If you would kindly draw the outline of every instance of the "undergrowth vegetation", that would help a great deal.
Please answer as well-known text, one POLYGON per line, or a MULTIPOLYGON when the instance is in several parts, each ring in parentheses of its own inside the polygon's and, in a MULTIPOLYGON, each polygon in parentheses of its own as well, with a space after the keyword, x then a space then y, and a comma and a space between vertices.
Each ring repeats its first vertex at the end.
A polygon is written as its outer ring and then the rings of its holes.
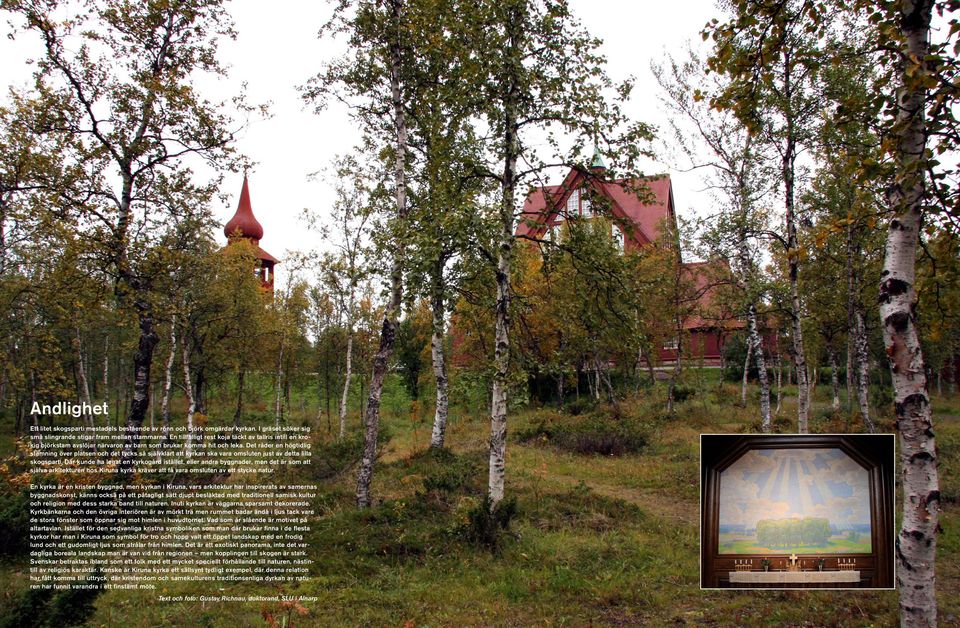
MULTIPOLYGON (((273 585, 227 584, 196 585, 169 583, 145 594, 110 590, 78 600, 46 598, 39 605, 25 585, 26 556, 7 549, 0 575, 0 616, 17 618, 20 609, 35 605, 42 614, 22 625, 51 625, 68 606, 90 626, 264 626, 283 609, 266 603, 148 603, 157 595, 208 593, 317 596, 318 601, 304 603, 306 614, 288 613, 288 626, 339 625, 585 625, 894 625, 897 620, 897 592, 700 591, 699 586, 699 434, 756 431, 756 406, 739 407, 739 385, 706 380, 670 415, 663 411, 664 387, 660 384, 609 404, 585 401, 576 408, 530 407, 509 416, 507 499, 492 511, 486 499, 489 420, 483 413, 456 406, 451 415, 447 450, 429 450, 429 408, 413 414, 395 399, 396 412, 385 415, 372 507, 361 512, 353 505, 357 465, 361 452, 359 417, 352 415, 349 435, 341 442, 316 425, 312 466, 282 472, 283 481, 317 481, 316 516, 307 539, 313 566, 306 582, 273 585)), ((935 399, 944 511, 939 546, 938 580, 942 617, 960 615, 960 603, 948 592, 960 588, 960 505, 960 398, 935 399)), ((817 433, 863 431, 856 417, 831 411, 828 397, 820 396, 810 426, 817 433)), ((16 494, 0 500, 0 525, 4 531, 20 529, 16 494)), ((792 432, 793 389, 787 389, 777 426, 792 432)), ((882 411, 880 421, 889 431, 889 411, 882 411)))

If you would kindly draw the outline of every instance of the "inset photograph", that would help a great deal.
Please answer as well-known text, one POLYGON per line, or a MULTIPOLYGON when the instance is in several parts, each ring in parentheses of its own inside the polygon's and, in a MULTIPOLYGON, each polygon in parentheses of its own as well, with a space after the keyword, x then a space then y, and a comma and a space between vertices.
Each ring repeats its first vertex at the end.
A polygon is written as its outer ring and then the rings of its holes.
POLYGON ((895 434, 779 435, 701 434, 701 588, 894 588, 894 492, 895 434))

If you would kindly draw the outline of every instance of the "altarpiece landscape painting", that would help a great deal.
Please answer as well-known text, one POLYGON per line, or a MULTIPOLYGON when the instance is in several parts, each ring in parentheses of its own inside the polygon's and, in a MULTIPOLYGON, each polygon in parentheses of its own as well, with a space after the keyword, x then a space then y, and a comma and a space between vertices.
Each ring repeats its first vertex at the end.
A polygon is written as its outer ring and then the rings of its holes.
POLYGON ((721 473, 719 508, 719 554, 789 554, 793 553, 842 554, 871 553, 870 493, 868 472, 840 449, 809 448, 805 449, 759 449, 749 451, 721 473))

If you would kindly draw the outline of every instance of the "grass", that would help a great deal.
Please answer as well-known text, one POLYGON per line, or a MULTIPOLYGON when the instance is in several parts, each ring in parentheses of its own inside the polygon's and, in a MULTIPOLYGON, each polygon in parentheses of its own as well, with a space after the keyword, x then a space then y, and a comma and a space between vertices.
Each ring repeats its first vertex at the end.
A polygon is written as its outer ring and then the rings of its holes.
MULTIPOLYGON (((574 432, 613 411, 603 407, 575 417, 550 408, 528 408, 510 416, 506 493, 517 498, 519 512, 498 554, 468 541, 464 533, 469 511, 482 502, 486 480, 486 447, 489 425, 485 417, 455 408, 448 432, 449 453, 428 453, 430 404, 414 408, 395 391, 383 421, 391 439, 383 444, 373 483, 375 507, 361 513, 353 507, 356 440, 339 447, 325 435, 325 420, 319 424, 314 478, 321 488, 309 542, 314 565, 310 579, 295 585, 164 584, 156 594, 297 594, 319 598, 304 604, 309 614, 289 613, 288 626, 399 625, 437 626, 618 625, 820 625, 877 626, 897 624, 896 591, 700 591, 699 586, 698 472, 700 432, 753 432, 757 406, 737 407, 740 387, 703 378, 695 395, 679 404, 674 418, 662 414, 662 388, 648 389, 620 404, 619 419, 644 440, 642 446, 613 455, 587 454, 535 437, 543 427, 574 432)), ((266 616, 277 617, 286 611, 277 604, 188 601, 158 604, 147 595, 108 590, 96 600, 91 626, 226 626, 232 628, 267 626, 266 616)), ((938 549, 938 585, 941 622, 960 615, 960 598, 948 592, 960 589, 960 484, 960 397, 934 400, 944 500, 938 549)), ((28 565, 21 562, 0 565, 0 616, 24 589, 28 565)), ((830 415, 827 387, 820 386, 812 416, 813 431, 835 431, 842 420, 852 432, 862 429, 852 420, 830 415)), ((316 421, 315 410, 289 417, 291 421, 316 421)), ((792 417, 796 409, 787 396, 780 417, 792 417)), ((354 437, 359 433, 356 412, 350 421, 354 437)))

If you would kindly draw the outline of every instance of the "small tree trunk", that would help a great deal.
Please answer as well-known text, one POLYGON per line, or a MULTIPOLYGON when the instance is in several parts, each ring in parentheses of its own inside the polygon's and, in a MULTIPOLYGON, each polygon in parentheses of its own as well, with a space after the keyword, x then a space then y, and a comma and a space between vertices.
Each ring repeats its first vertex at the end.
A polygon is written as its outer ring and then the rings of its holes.
POLYGON ((847 331, 848 329, 846 360, 846 383, 847 405, 848 411, 852 412, 855 389, 855 360, 857 333, 854 315, 856 306, 859 301, 859 292, 858 283, 854 266, 854 262, 858 252, 855 245, 853 221, 846 226, 846 256, 847 288, 848 295, 847 302, 847 331))
POLYGON ((275 381, 275 426, 281 425, 283 405, 283 367, 285 347, 285 333, 282 333, 281 336, 275 381))
POLYGON ((241 369, 238 374, 237 381, 237 398, 236 407, 234 415, 234 427, 239 427, 243 409, 244 388, 245 382, 245 369, 241 369))
MULTIPOLYGON (((770 388, 766 362, 764 354, 761 336, 758 329, 756 308, 752 303, 748 309, 748 330, 750 342, 758 371, 758 378, 760 389, 760 405, 762 430, 767 434, 772 430, 770 406, 770 388)), ((778 410, 779 408, 779 396, 778 398, 778 410)))
POLYGON ((747 390, 750 360, 753 349, 752 338, 748 339, 747 348, 743 365, 741 393, 741 406, 745 407, 747 400, 747 390))
POLYGON ((783 369, 781 356, 778 351, 777 358, 776 383, 776 409, 775 411, 778 415, 782 407, 782 373, 783 369))
POLYGON ((31 392, 31 411, 32 425, 36 428, 38 425, 38 415, 32 411, 33 406, 37 403, 36 390, 36 383, 35 370, 31 368, 30 372, 31 392))
POLYGON ((133 396, 126 414, 126 433, 118 468, 119 473, 128 473, 132 471, 133 459, 139 445, 139 429, 144 421, 149 400, 150 374, 154 350, 158 341, 158 337, 154 329, 154 321, 145 297, 138 296, 135 306, 137 310, 140 333, 138 348, 134 356, 134 375, 133 396))
POLYGON ((677 340, 677 347, 674 368, 668 385, 667 406, 667 414, 673 414, 674 410, 675 401, 674 397, 676 384, 682 371, 681 358, 681 352, 682 340, 678 333, 677 340))
POLYGON ((599 401, 600 399, 601 378, 599 361, 594 355, 594 383, 593 387, 594 395, 595 400, 599 401))
MULTIPOLYGON (((195 368, 195 377, 194 392, 196 408, 195 412, 199 414, 207 415, 206 408, 207 382, 205 375, 205 368, 201 361, 201 365, 195 368)), ((201 349, 198 347, 196 351, 202 359, 201 349)))
POLYGON ((346 354, 345 365, 345 376, 339 409, 339 439, 343 439, 346 432, 346 422, 349 392, 352 376, 352 365, 353 335, 352 324, 348 321, 346 354))
POLYGON ((170 412, 169 405, 173 379, 173 366, 175 359, 177 341, 176 330, 176 326, 177 316, 174 314, 171 321, 170 338, 170 352, 166 363, 165 372, 165 378, 162 398, 161 403, 161 418, 163 425, 163 432, 165 440, 170 441, 170 412))
POLYGON ((828 355, 831 371, 832 401, 832 408, 835 413, 839 412, 841 406, 839 390, 838 366, 836 356, 836 350, 831 347, 828 350, 828 355))
POLYGON ((860 412, 868 432, 875 433, 875 427, 871 417, 869 402, 869 359, 866 332, 863 314, 860 308, 856 308, 854 313, 856 342, 857 395, 860 412))
MULTIPOLYGON (((109 337, 104 337, 104 349, 102 373, 102 397, 105 401, 109 399, 109 337)), ((106 418, 109 423, 109 413, 106 418)))
MULTIPOLYGON (((89 406, 91 402, 90 392, 84 364, 84 357, 82 347, 81 335, 79 327, 75 327, 75 332, 74 345, 77 363, 77 373, 81 403, 89 406)), ((89 427, 93 427, 93 419, 92 415, 84 412, 82 417, 85 424, 89 427)))
MULTIPOLYGON (((432 448, 443 448, 445 441, 445 433, 448 417, 448 383, 444 344, 444 318, 445 310, 442 281, 442 276, 439 281, 435 281, 432 302, 432 328, 431 348, 432 362, 436 385, 436 407, 430 446, 432 448)), ((442 265, 436 270, 439 276, 442 271, 442 265)))
POLYGON ((191 380, 190 353, 186 340, 182 349, 182 360, 184 380, 184 389, 186 398, 188 405, 187 409, 186 422, 187 429, 185 441, 185 455, 189 458, 192 454, 192 450, 194 431, 195 398, 191 380))

